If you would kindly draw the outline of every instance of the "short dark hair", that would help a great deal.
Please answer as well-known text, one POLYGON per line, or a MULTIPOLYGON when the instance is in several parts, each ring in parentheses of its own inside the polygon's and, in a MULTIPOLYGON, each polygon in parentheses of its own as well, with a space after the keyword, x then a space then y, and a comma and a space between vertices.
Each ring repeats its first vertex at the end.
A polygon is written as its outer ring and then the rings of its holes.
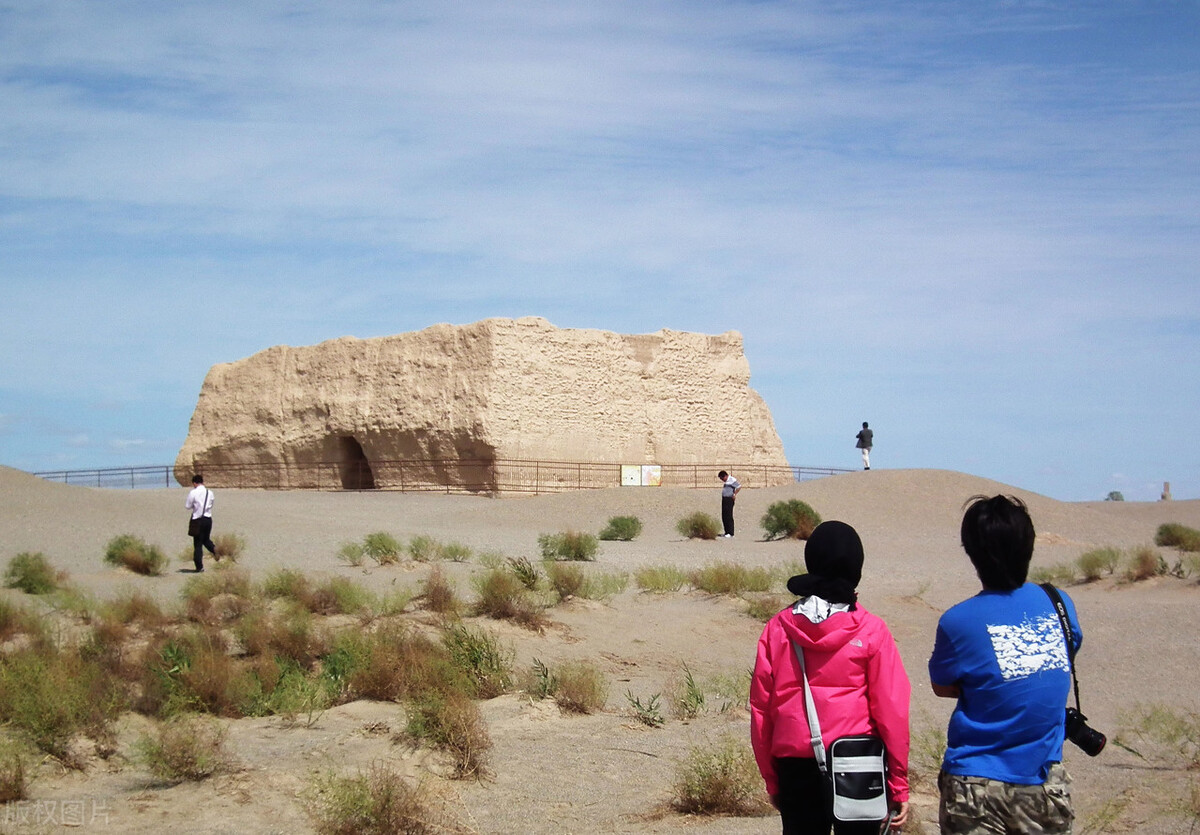
POLYGON ((721 470, 718 474, 718 478, 723 480, 727 478, 728 476, 728 472, 724 470, 721 470))
POLYGON ((976 496, 970 498, 961 523, 961 543, 975 568, 985 589, 1003 591, 1015 590, 1025 584, 1034 548, 1035 532, 1033 522, 1024 503, 1014 496, 997 495, 992 497, 976 496))
POLYGON ((863 429, 868 428, 868 422, 866 421, 865 420, 862 424, 863 429))
POLYGON ((193 475, 192 480, 192 484, 202 484, 204 480, 201 474, 198 473, 193 475))

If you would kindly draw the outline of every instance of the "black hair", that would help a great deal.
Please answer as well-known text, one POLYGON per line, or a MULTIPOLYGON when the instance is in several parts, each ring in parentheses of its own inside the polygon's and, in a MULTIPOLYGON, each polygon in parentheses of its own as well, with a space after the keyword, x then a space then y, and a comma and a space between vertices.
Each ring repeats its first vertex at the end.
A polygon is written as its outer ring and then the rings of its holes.
POLYGON ((868 422, 864 421, 862 425, 864 429, 867 428, 868 428, 868 422))
POLYGON ((970 498, 961 523, 961 542, 985 589, 1001 591, 1015 590, 1025 583, 1034 548, 1035 532, 1033 522, 1024 503, 1014 496, 997 495, 992 497, 976 496, 970 498))
POLYGON ((728 477, 728 472, 724 470, 721 470, 718 474, 718 478, 723 480, 724 479, 728 477))
POLYGON ((204 480, 201 474, 198 473, 193 475, 192 480, 192 484, 202 484, 204 480))

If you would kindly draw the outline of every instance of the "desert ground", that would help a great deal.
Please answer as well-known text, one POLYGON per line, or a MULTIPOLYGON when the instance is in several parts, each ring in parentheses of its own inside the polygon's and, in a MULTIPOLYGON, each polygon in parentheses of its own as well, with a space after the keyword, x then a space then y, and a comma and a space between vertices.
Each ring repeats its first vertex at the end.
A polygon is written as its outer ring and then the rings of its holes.
MULTIPOLYGON (((777 833, 777 817, 687 817, 670 810, 673 780, 686 752, 732 734, 749 745, 745 704, 718 707, 715 697, 694 720, 670 718, 658 729, 636 722, 625 695, 667 694, 680 678, 684 664, 702 684, 748 673, 763 623, 747 614, 744 600, 689 590, 659 594, 641 592, 631 578, 626 590, 606 601, 575 599, 548 608, 549 627, 540 634, 505 621, 471 617, 513 649, 517 668, 582 659, 599 666, 610 684, 607 707, 591 715, 567 714, 518 692, 479 704, 494 746, 484 779, 449 780, 438 754, 397 743, 394 732, 405 725, 403 704, 361 701, 330 708, 311 727, 276 717, 226 720, 232 769, 201 782, 157 782, 132 753, 133 743, 155 720, 131 713, 119 721, 117 753, 74 770, 45 757, 32 774, 29 800, 0 807, 0 832, 52 832, 67 828, 130 833, 301 833, 315 831, 301 801, 316 774, 353 772, 383 761, 432 785, 462 829, 482 833, 777 833), (62 817, 68 808, 85 816, 80 827, 62 817)), ((511 499, 431 494, 279 492, 216 489, 215 533, 238 533, 248 544, 237 564, 255 579, 280 566, 300 569, 316 578, 340 574, 376 591, 417 588, 431 568, 427 563, 352 566, 338 556, 341 545, 376 530, 404 539, 421 534, 508 556, 538 560, 537 535, 571 529, 598 532, 613 515, 637 515, 646 527, 634 542, 604 542, 588 571, 625 572, 662 564, 692 570, 722 560, 763 568, 803 562, 802 541, 766 541, 757 522, 772 502, 795 497, 859 529, 867 554, 859 601, 890 623, 912 681, 914 737, 942 731, 953 705, 930 691, 926 669, 939 613, 979 589, 956 537, 963 501, 975 494, 1012 493, 1027 501, 1038 531, 1034 567, 1068 563, 1093 546, 1133 547, 1151 544, 1158 525, 1170 521, 1200 528, 1200 501, 1067 503, 959 472, 874 469, 780 487, 743 490, 737 505, 738 535, 731 540, 685 540, 674 530, 677 519, 699 509, 719 517, 719 482, 710 491, 624 488, 511 499)), ((185 490, 114 490, 54 484, 0 467, 0 565, 22 552, 41 552, 77 586, 102 600, 134 587, 172 606, 192 575, 177 556, 187 548, 185 490), (103 562, 105 543, 124 532, 161 546, 173 561, 163 576, 143 577, 103 562)), ((1084 713, 1112 739, 1140 706, 1161 705, 1183 712, 1200 711, 1200 588, 1195 577, 1162 576, 1131 584, 1117 576, 1067 587, 1078 608, 1085 639, 1078 661, 1084 713)), ((1186 833, 1196 825, 1195 774, 1180 755, 1145 742, 1135 753, 1112 743, 1094 760, 1069 744, 1064 755, 1073 778, 1078 832, 1186 833)), ((929 752, 915 757, 914 832, 938 831, 929 752)), ((472 576, 486 569, 475 560, 441 565, 469 600, 472 576)), ((4 588, 5 600, 45 609, 40 599, 4 588)), ((404 617, 423 618, 416 605, 404 617)), ((1171 564, 1176 552, 1160 549, 1171 564)))

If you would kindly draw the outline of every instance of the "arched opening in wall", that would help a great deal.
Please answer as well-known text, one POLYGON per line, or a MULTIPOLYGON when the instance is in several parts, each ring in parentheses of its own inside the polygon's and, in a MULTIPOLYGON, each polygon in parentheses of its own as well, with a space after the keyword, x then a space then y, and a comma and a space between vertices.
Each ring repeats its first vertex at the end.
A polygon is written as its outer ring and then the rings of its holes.
POLYGON ((372 490, 376 487, 372 468, 359 442, 352 436, 339 437, 338 460, 339 473, 342 488, 346 490, 372 490))

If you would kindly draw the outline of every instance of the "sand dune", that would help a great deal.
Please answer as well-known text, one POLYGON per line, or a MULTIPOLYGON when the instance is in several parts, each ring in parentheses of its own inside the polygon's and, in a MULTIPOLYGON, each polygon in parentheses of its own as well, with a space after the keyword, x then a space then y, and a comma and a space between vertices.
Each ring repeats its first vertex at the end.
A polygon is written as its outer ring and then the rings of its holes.
MULTIPOLYGON (((694 509, 719 513, 718 481, 711 490, 618 489, 507 499, 422 494, 217 491, 216 531, 241 533, 249 544, 241 565, 256 577, 279 565, 352 577, 373 589, 418 586, 427 566, 351 568, 336 559, 340 544, 381 529, 402 538, 423 534, 513 556, 537 557, 537 534, 572 529, 597 531, 612 514, 637 514, 646 528, 633 543, 604 543, 593 571, 629 571, 654 563, 693 568, 718 559, 771 567, 802 559, 802 542, 763 542, 757 521, 772 501, 796 497, 860 530, 868 553, 861 601, 891 623, 914 685, 914 729, 942 728, 952 705, 930 694, 924 669, 939 612, 978 589, 956 537, 963 502, 973 494, 1014 493, 1028 502, 1039 534, 1034 565, 1064 563, 1093 545, 1129 547, 1150 543, 1159 523, 1172 520, 1200 528, 1200 500, 1165 503, 1067 503, 957 472, 923 470, 875 470, 741 493, 737 508, 739 536, 722 542, 684 541, 674 530, 675 520, 694 509)), ((588 717, 564 717, 548 705, 509 695, 482 704, 495 746, 491 781, 445 784, 453 809, 478 832, 776 832, 775 818, 691 820, 660 814, 678 760, 690 746, 729 733, 747 735, 747 714, 737 709, 651 730, 631 720, 623 693, 665 693, 685 662, 701 679, 748 670, 761 624, 745 615, 740 601, 687 592, 658 596, 631 588, 608 603, 576 601, 551 609, 552 627, 541 637, 506 623, 484 622, 514 648, 519 665, 584 657, 600 665, 612 683, 607 711, 588 717)), ((357 703, 330 710, 314 728, 286 728, 276 718, 232 721, 230 741, 242 770, 196 785, 154 787, 137 764, 111 761, 82 774, 43 767, 32 787, 37 798, 80 799, 104 805, 112 832, 311 832, 296 799, 314 768, 348 768, 386 757, 419 774, 437 770, 436 758, 406 750, 363 728, 404 725, 397 705, 357 703)), ((1195 709, 1200 685, 1200 644, 1195 639, 1200 588, 1195 581, 1161 578, 1134 585, 1105 582, 1069 588, 1080 610, 1086 640, 1079 661, 1085 711, 1097 727, 1114 734, 1129 710, 1145 702, 1195 709)), ((0 467, 0 560, 24 551, 42 551, 77 584, 103 598, 131 586, 174 601, 190 575, 173 568, 163 577, 143 578, 103 565, 103 546, 116 533, 136 533, 175 557, 187 548, 184 490, 109 490, 55 484, 0 467)), ((1068 750, 1081 824, 1115 811, 1113 831, 1188 832, 1189 821, 1161 810, 1186 795, 1189 778, 1112 746, 1096 761, 1068 750)), ((936 831, 936 804, 926 786, 915 802, 928 832, 936 831)), ((477 564, 447 566, 465 595, 477 564)), ((150 720, 131 715, 121 736, 127 742, 150 720)))

